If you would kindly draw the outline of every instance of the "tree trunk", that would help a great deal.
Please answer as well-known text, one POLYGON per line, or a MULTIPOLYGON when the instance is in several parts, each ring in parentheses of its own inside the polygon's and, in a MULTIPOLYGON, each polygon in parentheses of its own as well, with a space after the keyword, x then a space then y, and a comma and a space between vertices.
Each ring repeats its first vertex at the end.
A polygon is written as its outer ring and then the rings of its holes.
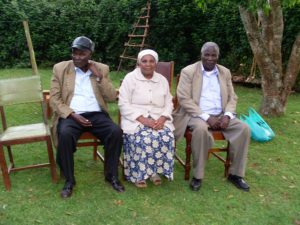
POLYGON ((293 48, 286 71, 286 73, 283 73, 282 62, 282 56, 281 47, 283 32, 283 20, 282 9, 280 4, 280 0, 271 0, 269 1, 271 9, 267 15, 261 11, 258 11, 258 17, 261 23, 261 29, 257 25, 257 20, 253 12, 250 11, 239 5, 239 10, 244 27, 253 53, 258 65, 261 74, 263 98, 260 111, 263 115, 274 116, 279 116, 284 114, 288 97, 295 82, 300 69, 300 34, 297 38, 294 44, 293 48))

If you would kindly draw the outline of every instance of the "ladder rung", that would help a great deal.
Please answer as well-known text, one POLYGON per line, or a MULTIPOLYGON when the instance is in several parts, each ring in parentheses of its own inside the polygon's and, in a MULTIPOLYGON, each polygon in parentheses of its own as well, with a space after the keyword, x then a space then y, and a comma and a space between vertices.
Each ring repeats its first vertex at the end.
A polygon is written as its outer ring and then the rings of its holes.
POLYGON ((135 24, 134 27, 139 28, 149 28, 149 25, 139 25, 135 24))
POLYGON ((138 59, 131 56, 125 56, 121 55, 120 58, 127 59, 136 60, 138 59))
POLYGON ((141 16, 137 18, 144 19, 150 18, 150 16, 149 16, 141 16))
POLYGON ((128 37, 137 37, 142 38, 147 36, 145 35, 137 35, 129 34, 128 37))
POLYGON ((142 48, 145 46, 141 44, 131 44, 127 42, 123 45, 129 47, 137 47, 142 48))

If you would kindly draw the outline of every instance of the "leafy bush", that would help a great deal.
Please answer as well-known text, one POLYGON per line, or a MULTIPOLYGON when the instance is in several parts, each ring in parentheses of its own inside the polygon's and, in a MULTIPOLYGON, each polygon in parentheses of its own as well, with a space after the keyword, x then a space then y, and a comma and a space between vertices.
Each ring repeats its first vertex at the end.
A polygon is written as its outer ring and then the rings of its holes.
MULTIPOLYGON (((70 59, 70 44, 76 36, 85 35, 91 38, 96 44, 94 58, 110 65, 112 69, 116 69, 119 61, 119 57, 124 50, 124 42, 128 41, 128 34, 132 29, 132 25, 136 20, 141 8, 146 5, 146 1, 130 0, 53 0, 49 1, 45 0, 17 0, 0 2, 0 29, 4 31, 0 37, 0 64, 1 68, 10 67, 25 67, 30 65, 25 36, 22 25, 23 20, 28 20, 38 65, 51 66, 58 61, 70 59)), ((193 1, 187 0, 170 1, 166 0, 152 0, 151 7, 150 30, 147 43, 158 52, 161 60, 175 60, 176 74, 185 66, 195 61, 199 58, 201 46, 207 41, 214 41, 220 45, 220 63, 235 71, 241 71, 248 75, 252 61, 252 53, 237 8, 231 7, 223 3, 209 4, 205 12, 201 11, 193 1), (242 70, 239 65, 243 65, 242 70)), ((300 8, 295 8, 284 9, 285 19, 285 29, 283 45, 283 56, 285 61, 287 60, 295 37, 299 30, 300 20, 300 8)))

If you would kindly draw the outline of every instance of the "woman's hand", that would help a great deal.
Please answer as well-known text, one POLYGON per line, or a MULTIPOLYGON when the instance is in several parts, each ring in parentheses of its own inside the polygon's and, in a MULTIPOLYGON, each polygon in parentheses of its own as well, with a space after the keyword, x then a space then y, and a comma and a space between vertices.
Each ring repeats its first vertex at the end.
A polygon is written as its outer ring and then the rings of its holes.
POLYGON ((155 126, 155 120, 151 118, 147 118, 142 116, 140 116, 137 118, 137 122, 138 121, 145 126, 152 128, 155 126))
POLYGON ((92 123, 88 120, 79 114, 77 114, 73 112, 73 113, 70 114, 70 117, 74 120, 81 125, 85 127, 91 127, 92 125, 92 123))
POLYGON ((165 116, 161 116, 158 120, 155 121, 155 127, 154 125, 153 129, 158 130, 163 129, 165 123, 167 119, 165 116))

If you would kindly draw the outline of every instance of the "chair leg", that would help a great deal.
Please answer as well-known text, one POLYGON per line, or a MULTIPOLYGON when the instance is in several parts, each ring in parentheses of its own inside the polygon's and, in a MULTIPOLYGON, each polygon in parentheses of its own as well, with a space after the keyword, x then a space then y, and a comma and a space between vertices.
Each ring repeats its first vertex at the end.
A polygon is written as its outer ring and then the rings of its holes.
POLYGON ((94 139, 93 152, 93 158, 95 162, 97 159, 97 148, 98 142, 97 144, 97 139, 94 139))
POLYGON ((190 133, 185 135, 186 141, 186 153, 185 170, 185 180, 189 180, 191 167, 190 159, 191 157, 191 141, 192 135, 190 133))
POLYGON ((54 158, 53 152, 52 145, 50 137, 47 137, 47 141, 46 139, 47 145, 48 157, 50 165, 50 168, 52 180, 53 183, 57 183, 58 178, 57 180, 56 164, 54 158))
POLYGON ((11 165, 11 168, 14 168, 14 163, 13 156, 11 148, 11 146, 7 146, 8 153, 11 165))
POLYGON ((2 144, 1 146, 0 144, 0 164, 3 178, 6 190, 9 191, 11 190, 11 184, 8 171, 6 162, 4 153, 3 148, 2 144))
POLYGON ((224 165, 225 169, 224 172, 224 176, 227 177, 228 177, 229 172, 229 168, 231 164, 230 158, 229 141, 228 142, 227 146, 226 159, 224 165))

